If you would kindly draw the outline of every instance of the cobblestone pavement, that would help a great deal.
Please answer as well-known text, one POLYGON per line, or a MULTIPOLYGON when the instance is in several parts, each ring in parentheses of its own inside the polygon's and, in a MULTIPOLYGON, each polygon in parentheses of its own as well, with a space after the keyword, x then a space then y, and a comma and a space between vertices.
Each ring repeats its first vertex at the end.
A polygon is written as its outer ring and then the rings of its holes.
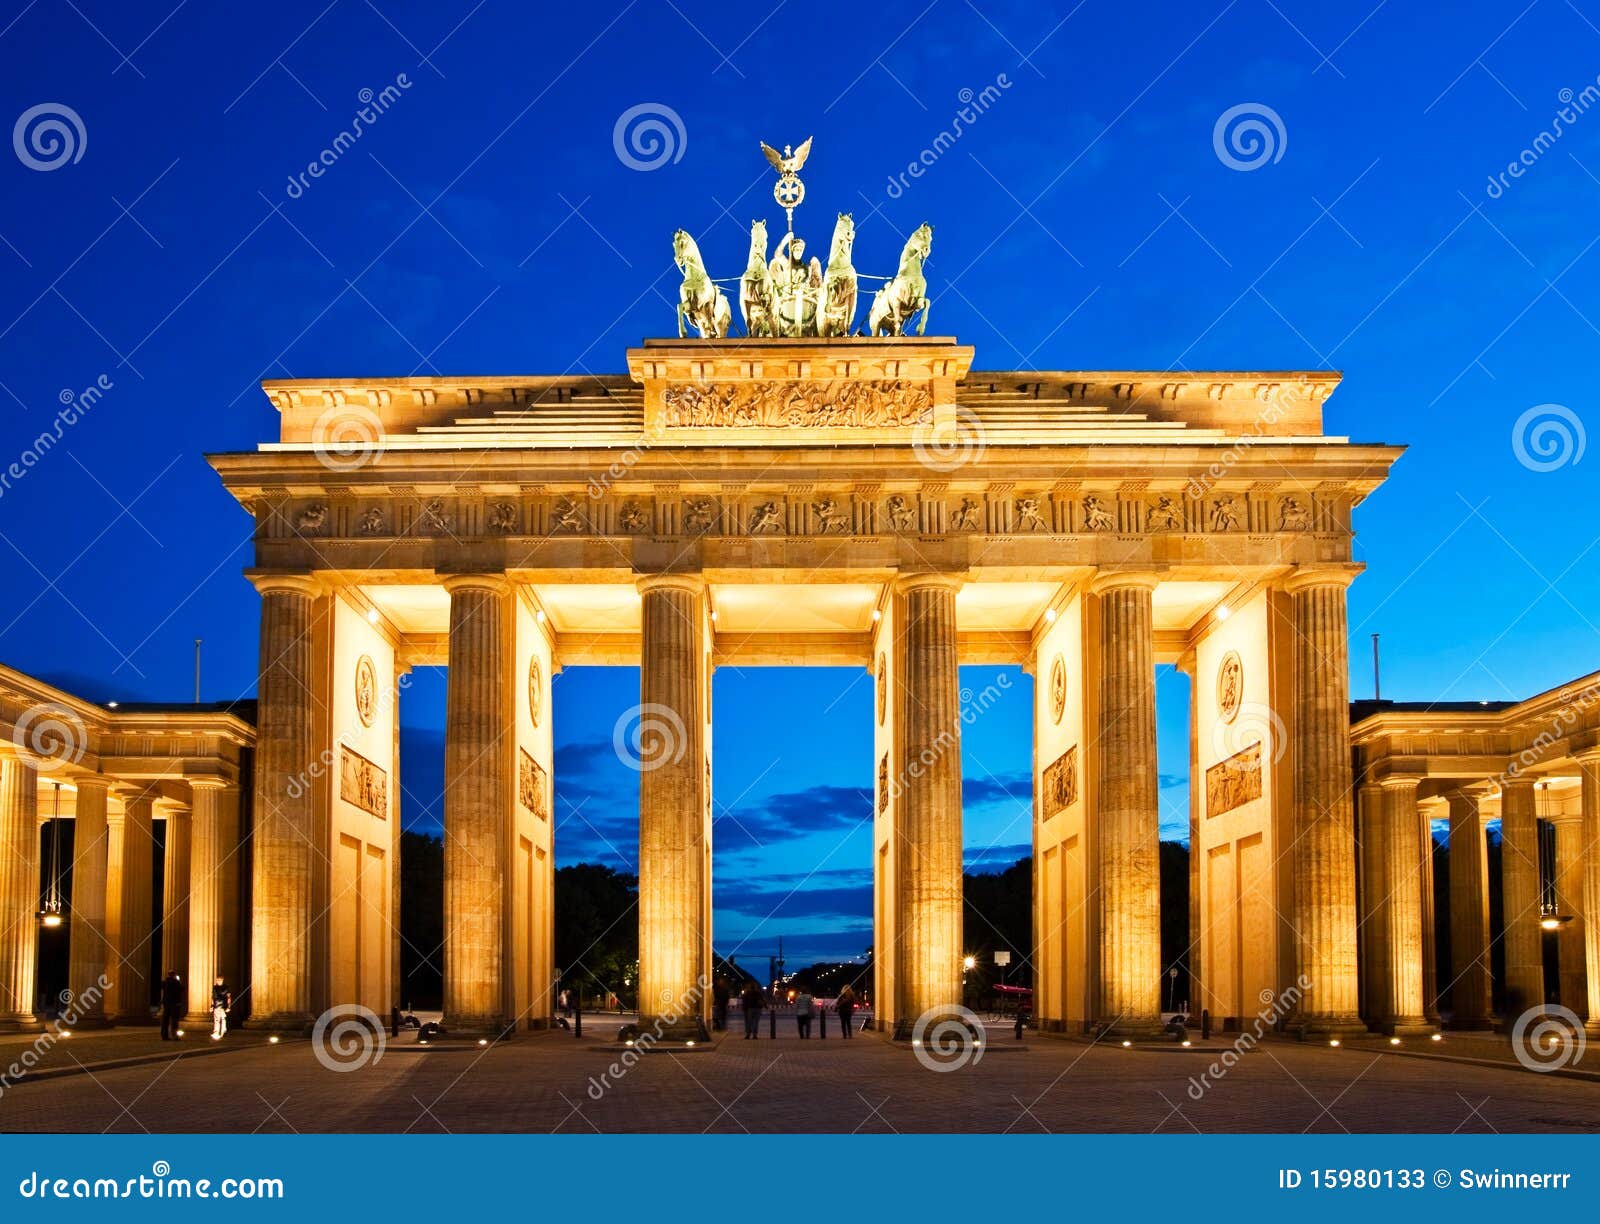
POLYGON ((1222 1050, 1120 1049, 1031 1037, 1024 1048, 1006 1047, 1010 1032, 993 1030, 994 1044, 979 1061, 941 1074, 924 1068, 910 1051, 867 1033, 846 1042, 726 1038, 713 1049, 650 1054, 623 1068, 620 1049, 565 1034, 542 1035, 495 1047, 418 1048, 411 1034, 392 1042, 378 1061, 344 1073, 325 1069, 307 1040, 244 1048, 216 1057, 165 1062, 11 1085, 0 1096, 0 1129, 8 1131, 301 1131, 760 1132, 1321 1131, 1486 1132, 1600 1129, 1600 1085, 1579 1079, 1286 1042, 1267 1043, 1207 1087, 1201 1077, 1222 1050))

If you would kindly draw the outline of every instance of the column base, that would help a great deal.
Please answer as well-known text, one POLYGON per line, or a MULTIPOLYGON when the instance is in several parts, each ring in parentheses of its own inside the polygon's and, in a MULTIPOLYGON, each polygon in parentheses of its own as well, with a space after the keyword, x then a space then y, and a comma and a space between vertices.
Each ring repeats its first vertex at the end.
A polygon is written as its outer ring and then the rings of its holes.
POLYGON ((448 1039, 459 1038, 487 1038, 498 1041, 513 1037, 517 1034, 518 1028, 516 1021, 500 1017, 467 1016, 452 1018, 444 1015, 439 1022, 444 1037, 448 1039))
POLYGON ((1126 1017, 1090 1025, 1087 1031, 1100 1042, 1159 1042, 1170 1043, 1175 1040, 1159 1017, 1126 1017))
MULTIPOLYGON (((251 1031, 301 1036, 310 1035, 315 1020, 307 1014, 294 1012, 281 1012, 262 1015, 251 1015, 246 1023, 251 1031)), ((244 1027, 230 1020, 230 1030, 237 1027, 244 1027)), ((201 1022, 209 1026, 211 1022, 209 1015, 201 1022)))
POLYGON ((640 1038, 648 1038, 653 1042, 671 1043, 688 1041, 705 1042, 711 1039, 704 1021, 699 1016, 685 1017, 651 1016, 641 1015, 636 1027, 640 1038))
POLYGON ((31 1013, 16 1013, 0 1017, 0 1032, 12 1033, 17 1032, 30 1032, 42 1030, 45 1023, 31 1013))
POLYGON ((104 1030, 114 1027, 114 1020, 103 1015, 81 1016, 70 1024, 62 1026, 74 1032, 81 1032, 104 1030))
POLYGON ((1438 1026, 1430 1023, 1421 1017, 1402 1017, 1380 1022, 1375 1031, 1388 1036, 1429 1036, 1438 1031, 1438 1026))
POLYGON ((1361 1021, 1359 1016, 1313 1016, 1290 1022, 1287 1030, 1303 1040, 1338 1040, 1365 1035, 1370 1031, 1368 1025, 1361 1021))

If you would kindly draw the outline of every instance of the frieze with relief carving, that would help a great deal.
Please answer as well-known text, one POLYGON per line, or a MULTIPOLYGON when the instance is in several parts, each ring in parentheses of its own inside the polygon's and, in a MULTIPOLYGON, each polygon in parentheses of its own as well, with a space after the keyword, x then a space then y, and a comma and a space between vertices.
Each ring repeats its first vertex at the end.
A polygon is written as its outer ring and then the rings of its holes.
POLYGON ((784 382, 764 381, 669 385, 662 390, 663 424, 669 427, 787 428, 888 428, 907 427, 932 421, 932 391, 928 384, 888 380, 833 380, 817 382, 784 382))
POLYGON ((519 799, 521 806, 538 819, 547 820, 549 816, 548 796, 548 775, 542 766, 524 749, 519 749, 519 799))
POLYGON ((1072 745, 1044 770, 1042 780, 1042 810, 1047 820, 1067 809, 1078 799, 1077 745, 1072 745))
POLYGON ((387 772, 347 746, 341 746, 340 765, 340 798, 378 819, 386 819, 388 812, 387 772))
POLYGON ((1256 743, 1205 770, 1207 817, 1216 817, 1262 797, 1262 744, 1256 743))

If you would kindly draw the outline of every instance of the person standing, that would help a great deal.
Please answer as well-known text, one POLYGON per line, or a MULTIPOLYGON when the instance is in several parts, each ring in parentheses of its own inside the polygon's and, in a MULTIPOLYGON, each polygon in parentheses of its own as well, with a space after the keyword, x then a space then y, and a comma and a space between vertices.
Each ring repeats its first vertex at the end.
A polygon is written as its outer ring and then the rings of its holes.
POLYGON ((745 1029, 745 1039, 757 1040, 761 1013, 764 1003, 762 991, 754 981, 750 981, 745 986, 741 994, 741 1005, 743 1013, 745 1029))
POLYGON ((726 1031, 730 998, 730 989, 727 979, 720 974, 715 977, 713 985, 713 1028, 717 1031, 726 1031))
POLYGON ((809 1038, 814 1010, 814 997, 808 992, 803 990, 796 996, 795 1007, 795 1013, 798 1036, 803 1039, 809 1038))
POLYGON ((183 991, 180 977, 175 970, 169 970, 162 981, 160 989, 161 1015, 161 1037, 163 1041, 180 1039, 178 1028, 183 1012, 183 991))
POLYGON ((845 1038, 851 1038, 853 1025, 852 1019, 856 1006, 856 998, 852 988, 847 983, 841 990, 837 999, 836 1008, 840 1018, 842 1034, 845 1038))
POLYGON ((219 1041, 225 1036, 227 1029, 227 1016, 231 1008, 231 993, 225 983, 224 977, 220 974, 215 977, 211 990, 211 1009, 213 1020, 212 1040, 219 1041))

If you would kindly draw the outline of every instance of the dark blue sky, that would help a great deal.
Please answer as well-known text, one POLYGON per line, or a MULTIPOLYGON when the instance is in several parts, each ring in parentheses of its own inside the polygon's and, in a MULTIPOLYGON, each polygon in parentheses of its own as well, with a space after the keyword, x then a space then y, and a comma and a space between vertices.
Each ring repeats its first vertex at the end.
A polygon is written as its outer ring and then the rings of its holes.
MULTIPOLYGON (((1366 635, 1384 633, 1386 695, 1407 698, 1523 697, 1597 665, 1596 457, 1573 461, 1592 421, 1600 278, 1600 116, 1583 93, 1600 71, 1600 4, 1225 3, 1056 5, 938 0, 883 12, 871 5, 460 6, 355 0, 264 7, 33 1, 0 29, 0 111, 9 124, 41 103, 71 108, 85 135, 79 159, 38 171, 13 150, 0 159, 0 456, 8 464, 53 422, 63 394, 108 385, 99 406, 0 495, 0 659, 97 697, 186 698, 193 637, 206 638, 208 699, 253 690, 257 599, 243 578, 249 526, 200 457, 274 437, 275 414, 255 386, 260 377, 619 371, 625 346, 672 329, 670 232, 688 227, 719 276, 742 266, 750 218, 775 215, 757 143, 816 138, 801 229, 820 248, 836 210, 854 210, 861 270, 890 271, 904 232, 933 222, 933 329, 976 345, 979 368, 1342 368, 1346 382, 1327 406, 1329 430, 1412 448, 1359 515, 1358 551, 1370 570, 1351 592, 1356 695, 1370 693, 1366 635), (618 117, 642 103, 673 111, 684 137, 658 169, 630 169, 613 144, 618 117), (380 91, 403 75, 410 86, 322 177, 293 192, 289 182, 350 124, 364 90, 380 91), (1213 139, 1218 117, 1241 104, 1277 120, 1264 164, 1213 139), (1519 419, 1548 403, 1573 441, 1551 466, 1513 445, 1519 419), (965 94, 993 85, 994 103, 905 188, 889 183, 950 127, 965 94), (1527 150, 1520 177, 1489 183, 1527 150)), ((809 950, 856 949, 866 914, 867 837, 846 837, 870 785, 867 684, 850 673, 749 672, 717 678, 719 932, 751 930, 795 882, 806 886, 750 944, 782 931, 809 950)), ((562 855, 629 853, 628 786, 593 750, 637 693, 634 673, 571 671, 556 680, 562 855)), ((968 738, 969 847, 1025 844, 1028 682, 1025 677, 968 738)), ((420 820, 442 711, 442 681, 421 676, 404 709, 420 820)), ((1183 772, 1182 683, 1163 682, 1164 770, 1183 772)), ((1171 832, 1182 825, 1181 775, 1174 777, 1171 832)))

